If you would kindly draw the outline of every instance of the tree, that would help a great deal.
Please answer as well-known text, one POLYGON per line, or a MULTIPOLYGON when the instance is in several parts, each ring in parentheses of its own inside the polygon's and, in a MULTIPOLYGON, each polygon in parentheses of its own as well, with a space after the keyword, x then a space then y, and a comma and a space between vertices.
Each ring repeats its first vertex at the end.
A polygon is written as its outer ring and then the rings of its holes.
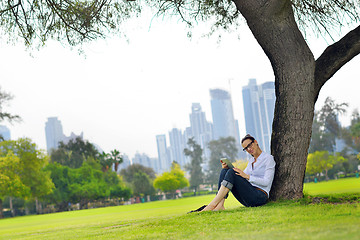
POLYGON ((120 165, 123 161, 123 159, 118 150, 115 149, 110 152, 110 157, 112 161, 113 165, 114 163, 114 169, 116 173, 118 170, 118 165, 120 165))
POLYGON ((217 184, 221 167, 220 159, 223 158, 227 158, 232 162, 236 161, 236 157, 238 150, 236 146, 236 140, 232 137, 229 137, 225 138, 221 138, 217 140, 210 141, 208 144, 208 147, 211 153, 210 156, 209 165, 209 169, 207 173, 207 180, 208 180, 210 184, 217 184))
POLYGON ((5 113, 3 109, 5 104, 6 106, 10 100, 11 101, 13 99, 13 95, 4 91, 3 92, 0 86, 0 122, 7 120, 11 122, 14 121, 20 121, 21 119, 19 115, 14 115, 10 113, 6 112, 5 113))
POLYGON ((343 157, 338 154, 336 155, 330 155, 329 152, 325 151, 317 151, 308 155, 307 168, 306 172, 309 174, 315 174, 323 172, 325 172, 325 175, 327 181, 328 179, 328 172, 335 164, 346 161, 343 157))
MULTIPOLYGON (((328 80, 343 66, 360 53, 360 26, 349 32, 338 41, 327 47, 321 55, 316 60, 299 27, 304 30, 311 27, 321 33, 329 33, 329 28, 339 28, 345 24, 359 21, 360 17, 359 5, 357 0, 326 0, 322 1, 308 0, 246 0, 192 1, 160 0, 158 1, 146 1, 147 4, 158 9, 158 15, 166 14, 173 15, 177 13, 183 21, 190 25, 192 21, 215 21, 214 28, 221 27, 226 29, 242 15, 255 38, 270 61, 274 72, 276 100, 271 142, 271 151, 276 163, 276 170, 270 197, 274 199, 285 198, 290 199, 303 197, 303 184, 314 113, 314 107, 321 89, 328 80)), ((141 8, 141 4, 123 2, 119 1, 59 1, 51 0, 40 3, 29 0, 26 4, 22 1, 2 3, 0 13, 2 18, 7 20, 0 24, 10 34, 24 38, 26 44, 31 44, 37 37, 43 42, 52 37, 59 40, 66 39, 70 44, 74 44, 101 36, 106 32, 117 28, 122 20, 131 16, 131 12, 138 13, 141 8)))
POLYGON ((181 170, 180 165, 174 162, 173 162, 171 167, 171 171, 169 172, 165 172, 154 180, 154 187, 164 192, 169 192, 173 194, 175 194, 176 189, 181 189, 189 186, 189 181, 184 177, 185 173, 181 170))
MULTIPOLYGON (((43 197, 48 194, 52 192, 54 185, 50 177, 50 172, 43 170, 48 163, 48 156, 42 151, 38 150, 36 144, 31 142, 31 139, 23 138, 16 141, 4 141, 0 143, 0 148, 2 149, 2 153, 0 155, 5 154, 12 152, 19 157, 19 163, 17 167, 21 180, 30 190, 30 194, 28 197, 35 200, 38 204, 38 199, 43 197)), ((40 212, 40 206, 36 203, 36 209, 39 214, 40 212)))
POLYGON ((190 138, 187 143, 188 147, 190 148, 185 148, 184 151, 185 156, 189 156, 191 159, 190 163, 185 167, 188 172, 189 170, 190 176, 190 187, 194 189, 194 195, 196 195, 197 190, 200 184, 204 183, 204 172, 203 174, 201 165, 203 161, 202 157, 202 153, 203 151, 200 145, 195 142, 194 138, 190 138))
POLYGON ((314 120, 312 128, 312 134, 309 152, 321 151, 325 150, 333 153, 335 149, 336 139, 341 137, 341 126, 337 116, 346 113, 346 107, 348 107, 347 103, 336 104, 334 100, 329 97, 327 97, 323 106, 319 111, 314 113, 314 120))
POLYGON ((0 218, 3 218, 3 211, 2 202, 4 197, 6 196, 19 197, 23 197, 28 196, 30 192, 30 188, 23 183, 21 178, 19 174, 19 169, 18 167, 20 163, 20 159, 10 151, 4 156, 0 156, 0 218))
POLYGON ((51 162, 57 162, 64 166, 68 166, 72 168, 78 168, 82 166, 83 161, 90 157, 98 159, 99 153, 93 144, 88 141, 84 140, 79 137, 75 138, 77 139, 72 139, 67 143, 60 142, 58 149, 51 151, 51 162))
POLYGON ((146 167, 139 164, 134 164, 127 167, 128 168, 120 170, 120 175, 124 177, 124 179, 131 187, 135 196, 151 195, 155 193, 155 190, 153 186, 153 181, 155 178, 155 173, 153 169, 151 168, 146 167))
POLYGON ((154 180, 156 176, 154 171, 152 168, 146 167, 140 164, 133 164, 124 169, 122 169, 119 174, 123 176, 125 181, 130 183, 133 179, 133 176, 138 172, 142 172, 148 175, 150 179, 154 180))
POLYGON ((102 167, 102 171, 105 172, 106 172, 110 169, 111 169, 112 164, 112 160, 109 155, 108 153, 102 152, 99 156, 99 160, 102 167))
POLYGON ((134 195, 140 197, 147 195, 153 195, 155 192, 155 188, 153 187, 153 183, 152 181, 146 173, 142 172, 136 172, 134 175, 131 183, 134 195))

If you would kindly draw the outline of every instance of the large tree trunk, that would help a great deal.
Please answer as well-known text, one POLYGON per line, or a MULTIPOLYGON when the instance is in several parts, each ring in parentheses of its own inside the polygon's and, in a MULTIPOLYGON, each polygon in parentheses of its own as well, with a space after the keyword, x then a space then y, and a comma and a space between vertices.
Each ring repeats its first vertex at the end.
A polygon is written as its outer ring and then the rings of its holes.
POLYGON ((307 153, 310 141, 314 112, 315 98, 314 94, 315 64, 315 60, 298 27, 295 21, 290 1, 278 0, 271 0, 269 1, 250 1, 245 4, 242 2, 238 4, 238 8, 246 19, 250 29, 268 57, 273 67, 275 78, 276 101, 271 144, 271 151, 276 163, 276 169, 275 176, 271 192, 271 199, 286 199, 301 198, 303 195, 303 183, 307 158, 307 153))

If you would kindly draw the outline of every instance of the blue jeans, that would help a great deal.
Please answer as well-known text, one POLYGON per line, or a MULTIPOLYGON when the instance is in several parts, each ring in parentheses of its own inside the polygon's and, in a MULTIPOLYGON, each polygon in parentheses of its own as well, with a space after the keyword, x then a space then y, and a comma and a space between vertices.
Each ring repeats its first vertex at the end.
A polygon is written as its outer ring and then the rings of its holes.
POLYGON ((230 189, 235 198, 243 205, 247 207, 254 207, 264 205, 268 199, 267 194, 257 188, 253 186, 244 178, 238 175, 236 175, 234 169, 222 169, 219 179, 218 190, 222 185, 230 189))

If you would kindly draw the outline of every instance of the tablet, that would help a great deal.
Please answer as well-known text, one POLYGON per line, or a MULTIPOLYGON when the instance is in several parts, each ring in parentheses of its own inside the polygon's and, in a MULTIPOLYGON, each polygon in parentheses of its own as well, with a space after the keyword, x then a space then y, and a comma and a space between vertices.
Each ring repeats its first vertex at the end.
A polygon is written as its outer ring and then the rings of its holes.
POLYGON ((221 158, 220 161, 227 164, 227 165, 230 169, 234 168, 233 164, 230 162, 231 161, 226 158, 221 158))

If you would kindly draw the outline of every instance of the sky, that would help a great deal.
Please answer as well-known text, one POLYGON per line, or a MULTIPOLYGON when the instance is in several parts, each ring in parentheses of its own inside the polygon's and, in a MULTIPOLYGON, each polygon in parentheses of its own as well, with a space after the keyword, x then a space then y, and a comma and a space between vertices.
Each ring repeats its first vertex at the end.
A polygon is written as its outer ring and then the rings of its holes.
MULTIPOLYGON (((175 127, 183 130, 190 125, 189 117, 192 103, 197 102, 201 104, 208 121, 212 121, 209 89, 217 87, 231 92, 235 117, 239 120, 240 136, 246 135, 241 91, 250 78, 256 78, 259 84, 269 81, 274 81, 274 75, 269 61, 245 24, 242 23, 240 28, 230 33, 223 33, 219 42, 216 34, 210 38, 201 36, 209 31, 203 24, 193 29, 193 37, 188 39, 186 26, 178 21, 157 19, 153 20, 149 16, 132 20, 124 26, 127 37, 112 36, 83 45, 85 54, 78 54, 77 50, 55 41, 48 41, 46 46, 39 49, 27 50, 22 43, 9 44, 3 36, 0 42, 1 89, 14 95, 14 99, 2 110, 22 116, 23 122, 17 123, 0 122, 10 128, 12 140, 22 137, 29 137, 42 149, 46 149, 45 126, 48 117, 58 117, 62 124, 65 135, 84 133, 84 138, 98 145, 106 152, 116 149, 132 158, 136 152, 145 153, 152 157, 157 157, 156 135, 166 134, 175 127)), ((338 103, 349 102, 348 114, 340 118, 343 125, 349 125, 351 113, 357 107, 360 111, 359 82, 360 57, 358 56, 336 73, 322 89, 315 108, 320 109, 328 95, 338 103)), ((312 35, 307 40, 317 58, 331 41, 322 37, 318 38, 312 35)), ((336 40, 344 34, 334 35, 336 40)))

